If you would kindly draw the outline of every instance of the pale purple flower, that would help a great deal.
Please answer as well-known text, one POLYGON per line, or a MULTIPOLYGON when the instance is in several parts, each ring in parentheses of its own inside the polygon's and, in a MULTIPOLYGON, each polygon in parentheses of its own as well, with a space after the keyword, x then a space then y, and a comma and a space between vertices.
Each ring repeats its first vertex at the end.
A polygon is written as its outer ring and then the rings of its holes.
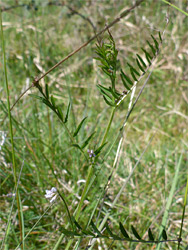
POLYGON ((89 153, 89 157, 91 158, 97 156, 95 155, 93 150, 89 150, 88 148, 87 152, 89 153))
POLYGON ((0 141, 0 150, 1 150, 3 145, 5 142, 6 136, 6 132, 4 131, 0 131, 1 138, 0 141))
POLYGON ((52 187, 51 190, 46 190, 45 198, 50 199, 50 203, 51 203, 56 199, 57 195, 57 189, 54 187, 52 187))

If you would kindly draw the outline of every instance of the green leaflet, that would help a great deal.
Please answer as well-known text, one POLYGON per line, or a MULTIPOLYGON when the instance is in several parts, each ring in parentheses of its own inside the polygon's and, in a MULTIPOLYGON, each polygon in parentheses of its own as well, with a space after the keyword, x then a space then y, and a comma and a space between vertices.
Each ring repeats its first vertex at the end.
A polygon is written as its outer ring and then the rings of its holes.
POLYGON ((61 227, 61 231, 67 236, 74 236, 72 237, 76 236, 80 236, 82 235, 76 232, 70 231, 66 229, 62 226, 61 227))
POLYGON ((140 235, 139 235, 134 227, 134 226, 131 225, 131 228, 134 235, 138 240, 142 240, 141 239, 140 235))
POLYGON ((81 147, 81 149, 83 149, 87 146, 89 142, 92 138, 93 136, 96 132, 93 132, 84 142, 81 147))
POLYGON ((145 54, 146 55, 148 56, 150 60, 152 60, 152 56, 143 48, 141 48, 142 50, 145 54))
POLYGON ((132 76, 135 81, 137 81, 137 79, 132 68, 130 70, 132 76))
POLYGON ((55 99, 52 94, 51 97, 51 102, 54 108, 56 108, 55 99))
POLYGON ((79 145, 80 144, 75 144, 77 143, 71 145, 76 148, 77 148, 83 153, 84 153, 82 149, 79 145))
POLYGON ((118 99, 120 96, 120 95, 117 91, 113 91, 111 87, 109 87, 109 89, 114 98, 118 99))
POLYGON ((151 63, 150 59, 146 53, 146 58, 148 62, 149 65, 151 65, 151 63))
POLYGON ((39 84, 38 82, 36 86, 37 87, 41 94, 44 95, 42 88, 39 84))
POLYGON ((33 97, 42 101, 44 98, 36 95, 34 94, 29 94, 29 96, 33 97))
POLYGON ((154 241, 154 237, 150 228, 149 228, 148 232, 148 236, 150 241, 154 241))
POLYGON ((103 94, 103 97, 106 103, 110 106, 114 107, 115 105, 116 104, 112 102, 107 100, 107 99, 103 94))
POLYGON ((129 236, 122 224, 123 223, 119 222, 119 227, 121 232, 126 239, 129 239, 129 236))
POLYGON ((152 52, 155 57, 156 51, 152 44, 147 40, 147 42, 152 51, 152 52))
POLYGON ((124 86, 127 90, 130 90, 130 87, 129 87, 124 79, 123 74, 121 72, 120 76, 124 86))
POLYGON ((155 44, 156 50, 160 49, 159 48, 159 45, 157 41, 153 35, 151 35, 152 38, 155 44))
POLYGON ((145 49, 141 48, 142 50, 145 54, 147 60, 149 64, 150 65, 151 65, 151 61, 149 61, 153 59, 152 58, 151 56, 145 49))
POLYGON ((78 222, 77 222, 73 216, 72 215, 72 220, 76 226, 79 230, 82 230, 82 228, 78 222))
POLYGON ((162 39, 160 31, 158 32, 159 38, 162 44, 162 39))
POLYGON ((100 146, 97 150, 95 150, 94 154, 97 155, 100 153, 103 148, 108 142, 106 142, 100 146))
POLYGON ((145 71, 142 67, 138 59, 136 57, 136 61, 138 66, 143 73, 145 73, 145 71))
POLYGON ((69 114, 70 106, 71 108, 71 103, 69 102, 67 109, 67 110, 64 122, 65 124, 68 120, 69 114))
POLYGON ((130 70, 131 70, 138 76, 140 76, 139 72, 134 68, 131 64, 127 63, 128 67, 129 65, 130 70))
POLYGON ((76 135, 77 135, 81 128, 84 122, 87 118, 88 117, 86 117, 81 120, 83 121, 81 121, 73 135, 74 138, 76 135))
MULTIPOLYGON (((121 73, 124 80, 128 82, 126 83, 129 83, 132 87, 133 83, 130 78, 126 75, 125 74, 121 68, 121 73)), ((124 86, 125 86, 125 85, 124 84, 124 86)), ((129 89, 130 89, 130 88, 129 87, 129 89)))
POLYGON ((99 84, 98 86, 97 84, 97 87, 102 94, 106 96, 106 97, 110 99, 110 102, 112 100, 111 96, 108 94, 111 94, 111 91, 107 88, 106 88, 99 84))
POLYGON ((138 58, 138 59, 141 63, 144 68, 148 67, 147 66, 142 58, 139 54, 136 54, 138 58))
POLYGON ((104 73, 108 75, 110 78, 112 74, 112 73, 108 71, 109 70, 103 67, 101 67, 104 73))
POLYGON ((102 235, 95 225, 93 221, 91 219, 91 223, 90 224, 94 231, 97 235, 98 237, 102 237, 102 235))
POLYGON ((48 84, 45 84, 45 93, 48 100, 49 98, 49 91, 48 84))
POLYGON ((107 231, 111 237, 115 240, 121 240, 121 238, 117 235, 113 234, 108 225, 108 223, 105 223, 105 226, 107 231))
POLYGON ((63 121, 63 114, 61 108, 58 106, 57 108, 58 114, 61 120, 63 121))
POLYGON ((45 104, 51 109, 56 112, 56 108, 53 106, 52 105, 49 101, 43 98, 42 101, 44 104, 45 104))
POLYGON ((166 240, 167 240, 167 235, 165 229, 163 229, 162 234, 163 239, 166 240))

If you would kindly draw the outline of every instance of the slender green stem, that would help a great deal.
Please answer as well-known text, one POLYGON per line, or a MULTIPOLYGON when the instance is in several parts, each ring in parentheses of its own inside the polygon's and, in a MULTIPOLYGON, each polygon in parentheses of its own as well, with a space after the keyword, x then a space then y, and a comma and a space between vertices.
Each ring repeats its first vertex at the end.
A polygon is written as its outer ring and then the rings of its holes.
MULTIPOLYGON (((82 193, 81 199, 79 203, 78 207, 76 211, 75 217, 76 221, 79 217, 81 210, 81 208, 83 204, 85 197, 86 196, 88 191, 89 191, 88 188, 89 185, 92 177, 93 175, 93 166, 94 168, 93 164, 91 164, 88 171, 88 175, 86 181, 86 183, 84 189, 82 193)), ((113 108, 108 125, 107 127, 102 141, 101 144, 102 145, 104 144, 109 132, 112 122, 115 112, 116 108, 113 108)))
MULTIPOLYGON (((39 218, 33 226, 28 232, 25 236, 23 240, 25 241, 25 240, 33 230, 40 221, 51 207, 53 206, 54 202, 52 202, 48 208, 47 206, 47 208, 44 212, 39 218)), ((18 250, 20 247, 20 245, 21 247, 23 242, 21 241, 15 249, 16 250, 18 250)))
MULTIPOLYGON (((159 236, 158 240, 160 241, 162 237, 162 233, 163 229, 165 229, 167 223, 168 217, 170 210, 170 209, 172 202, 173 196, 177 182, 178 182, 178 176, 182 160, 182 155, 181 153, 177 166, 175 168, 175 174, 173 179, 171 188, 168 199, 165 210, 162 221, 162 223, 159 230, 159 236)), ((161 242, 157 245, 156 250, 160 250, 161 248, 161 244, 162 244, 161 242)))
POLYGON ((2 43, 3 57, 4 71, 5 81, 5 85, 7 97, 7 102, 8 114, 9 120, 10 132, 10 136, 12 148, 12 155, 13 171, 15 184, 16 186, 17 181, 16 172, 16 168, 15 157, 14 146, 13 133, 12 122, 10 108, 10 103, 9 99, 10 99, 9 91, 8 80, 7 73, 6 58, 5 49, 4 38, 2 22, 2 15, 0 15, 1 21, 1 37, 2 43))
POLYGON ((73 143, 75 143, 75 140, 68 128, 64 122, 62 122, 64 128, 72 142, 73 143))
POLYGON ((187 202, 188 188, 188 174, 187 176, 187 181, 185 193, 184 200, 183 210, 182 214, 182 218, 180 231, 179 238, 178 246, 178 250, 180 249, 181 239, 182 233, 183 225, 185 214, 185 210, 187 202))
POLYGON ((102 140, 101 144, 102 146, 105 142, 109 132, 112 122, 115 112, 116 108, 117 107, 113 108, 110 118, 109 122, 104 135, 102 140))
POLYGON ((88 191, 88 187, 90 183, 91 179, 93 175, 93 167, 95 166, 91 165, 89 166, 88 175, 86 181, 85 186, 83 190, 81 198, 77 209, 75 214, 75 218, 77 221, 80 215, 81 209, 85 198, 89 190, 88 191))
MULTIPOLYGON (((81 198, 75 214, 75 218, 77 221, 80 215, 81 209, 86 196, 88 192, 91 187, 90 183, 93 175, 94 164, 89 165, 88 173, 84 189, 83 190, 81 198)), ((116 108, 117 107, 113 108, 108 124, 103 138, 101 144, 102 145, 104 144, 108 135, 112 122, 115 112, 116 108)), ((72 238, 68 243, 66 247, 66 250, 68 250, 73 241, 72 238)), ((61 235, 59 240, 58 241, 63 238, 63 235, 61 235)), ((54 249, 54 250, 57 249, 57 243, 54 249)), ((96 158, 95 161, 96 163, 96 158)), ((95 177, 94 178, 95 180, 95 177)))
POLYGON ((74 232, 74 227, 71 217, 68 207, 67 203, 64 197, 62 196, 64 195, 60 195, 62 194, 58 191, 60 190, 57 190, 58 194, 63 202, 66 208, 69 220, 70 223, 72 227, 72 228, 74 232))
MULTIPOLYGON (((154 137, 152 137, 142 153, 132 170, 128 177, 127 178, 124 182, 120 190, 116 196, 111 206, 111 208, 105 215, 105 216, 102 221, 98 229, 100 231, 102 230, 105 225, 105 224, 108 219, 110 215, 111 211, 116 204, 121 194, 122 194, 125 187, 132 176, 136 168, 140 162, 142 158, 149 146, 153 138, 154 137)), ((91 247, 88 249, 92 250, 94 246, 96 239, 95 237, 90 243, 91 247)), ((123 137, 121 137, 118 148, 120 148, 119 145, 120 147, 123 137)), ((118 155, 118 151, 117 149, 117 153, 118 155)))
MULTIPOLYGON (((4 70, 5 82, 5 86, 7 98, 7 103, 9 122, 10 135, 12 150, 12 159, 13 173, 15 186, 17 186, 16 165, 15 155, 14 146, 13 131, 11 113, 10 104, 9 97, 10 99, 9 90, 8 79, 7 74, 6 57, 5 48, 4 37, 2 21, 2 14, 0 10, 1 33, 2 48, 3 54, 3 62, 4 70)), ((22 219, 20 211, 20 198, 19 193, 17 188, 17 190, 16 195, 18 211, 19 225, 20 231, 20 235, 22 241, 22 219)), ((6 242, 7 235, 5 235, 5 240, 6 242)))
POLYGON ((162 0, 163 2, 167 4, 176 9, 187 16, 188 16, 188 13, 179 8, 175 5, 174 5, 169 2, 165 0, 162 0))
MULTIPOLYGON (((93 167, 95 166, 91 165, 89 167, 88 174, 85 186, 82 192, 82 195, 76 211, 75 214, 75 220, 78 220, 84 200, 90 188, 90 182, 93 175, 93 167)), ((57 250, 59 245, 61 242, 64 236, 64 234, 62 234, 58 240, 58 241, 53 249, 53 250, 57 250)), ((64 249, 67 250, 68 250, 72 243, 73 243, 73 239, 71 239, 67 244, 66 248, 64 249)))

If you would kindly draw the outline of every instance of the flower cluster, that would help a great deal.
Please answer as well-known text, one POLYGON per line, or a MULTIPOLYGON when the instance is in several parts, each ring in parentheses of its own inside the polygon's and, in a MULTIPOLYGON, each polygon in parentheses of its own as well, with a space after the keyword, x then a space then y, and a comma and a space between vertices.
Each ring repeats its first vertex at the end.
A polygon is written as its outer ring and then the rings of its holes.
POLYGON ((89 150, 88 148, 87 152, 89 153, 89 157, 91 158, 97 156, 95 155, 93 150, 89 150))

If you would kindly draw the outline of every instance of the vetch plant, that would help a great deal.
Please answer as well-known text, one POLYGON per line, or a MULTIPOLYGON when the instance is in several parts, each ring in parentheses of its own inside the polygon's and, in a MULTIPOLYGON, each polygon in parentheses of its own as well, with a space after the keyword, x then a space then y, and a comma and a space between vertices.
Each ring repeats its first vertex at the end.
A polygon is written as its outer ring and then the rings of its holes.
MULTIPOLYGON (((52 94, 50 97, 48 85, 45 85, 45 92, 36 80, 35 84, 42 96, 30 95, 41 101, 54 112, 61 121, 65 130, 67 133, 74 147, 81 151, 85 158, 89 163, 88 174, 84 188, 82 192, 81 199, 75 212, 74 215, 70 221, 72 225, 73 231, 63 228, 63 235, 67 235, 84 237, 89 236, 95 238, 107 238, 115 240, 126 240, 132 242, 151 243, 168 242, 165 229, 163 229, 162 235, 163 239, 159 241, 154 239, 151 229, 148 230, 149 241, 142 239, 137 232, 133 225, 132 227, 132 232, 136 239, 130 238, 122 224, 122 223, 119 224, 120 230, 124 237, 124 239, 113 233, 107 223, 107 217, 105 217, 105 221, 102 228, 98 229, 97 228, 91 218, 89 224, 84 228, 78 223, 83 203, 90 189, 92 184, 97 176, 95 173, 96 169, 95 170, 96 165, 100 165, 103 161, 99 161, 99 157, 104 146, 108 145, 108 136, 115 113, 117 109, 127 96, 137 85, 151 67, 153 62, 159 53, 159 50, 163 40, 159 31, 159 42, 152 34, 151 37, 154 44, 148 41, 147 42, 151 51, 149 52, 142 47, 145 56, 144 60, 138 53, 136 60, 137 68, 129 63, 128 64, 131 76, 130 78, 121 67, 120 74, 121 81, 125 89, 121 94, 119 90, 117 81, 118 69, 117 65, 118 63, 118 51, 114 40, 109 30, 108 29, 109 38, 108 42, 102 42, 97 45, 96 53, 97 55, 96 59, 102 64, 98 65, 109 79, 112 86, 107 87, 100 84, 97 86, 102 95, 105 102, 108 106, 112 107, 112 112, 102 140, 98 149, 94 150, 87 149, 88 157, 85 151, 85 147, 90 144, 96 132, 93 133, 81 144, 75 140, 87 118, 88 117, 83 118, 79 125, 77 127, 75 131, 71 131, 67 126, 70 110, 70 103, 68 104, 66 114, 65 116, 59 105, 56 104, 56 101, 52 94), (100 230, 108 232, 108 235, 103 235, 100 230), (88 226, 92 227, 94 231, 93 232, 88 229, 88 226), (89 162, 89 157, 94 159, 89 162), (77 229, 75 229, 73 225, 74 223, 77 229)), ((52 188, 51 190, 47 190, 46 198, 52 198, 51 203, 56 197, 56 189, 52 188)), ((132 107, 128 112, 127 119, 128 119, 137 101, 143 90, 142 89, 132 107)), ((65 249, 69 249, 73 241, 71 239, 65 249)), ((54 249, 56 250, 62 238, 61 236, 54 249)), ((179 241, 177 240, 168 240, 171 241, 179 241)), ((98 173, 100 175, 100 168, 98 173)))

